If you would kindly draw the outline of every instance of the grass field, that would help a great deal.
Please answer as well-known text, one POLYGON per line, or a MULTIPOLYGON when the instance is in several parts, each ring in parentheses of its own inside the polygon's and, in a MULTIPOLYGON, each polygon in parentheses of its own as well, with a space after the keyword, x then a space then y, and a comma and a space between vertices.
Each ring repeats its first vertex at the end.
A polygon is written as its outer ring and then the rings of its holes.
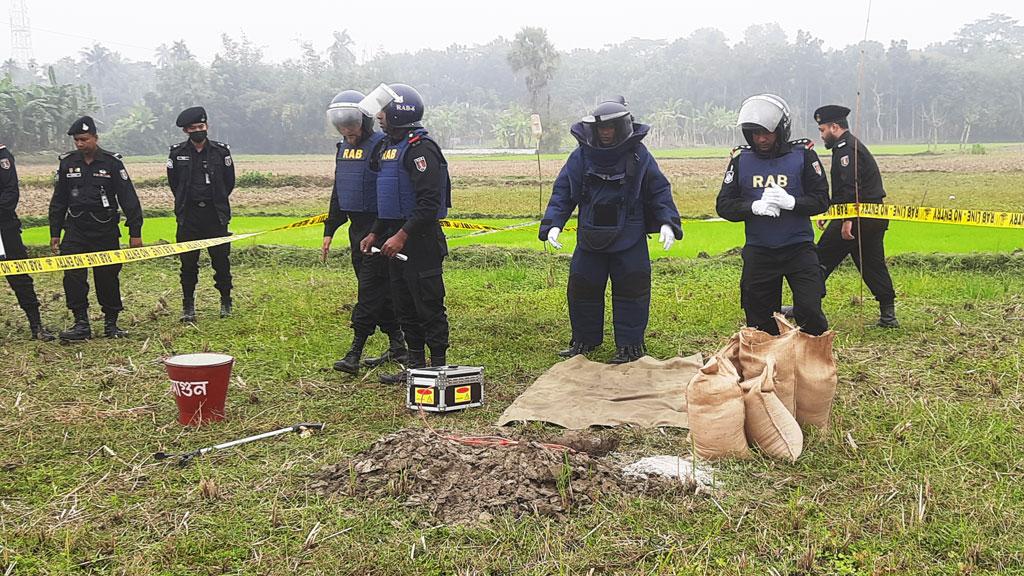
MULTIPOLYGON (((320 498, 304 487, 320 466, 340 462, 391 430, 423 424, 403 406, 400 392, 366 379, 342 378, 328 368, 347 345, 347 305, 354 297, 354 283, 342 257, 322 267, 311 250, 253 248, 237 253, 237 314, 229 320, 215 319, 215 295, 207 283, 201 287, 198 328, 177 323, 176 267, 172 259, 134 265, 123 272, 130 340, 69 346, 25 342, 17 319, 0 329, 4 391, 0 397, 0 560, 16 574, 458 574, 719 573, 890 574, 1007 573, 1023 570, 1024 490, 1021 341, 1024 331, 1024 284, 1020 257, 973 272, 944 266, 941 259, 895 267, 903 329, 886 332, 862 327, 876 312, 851 302, 859 287, 848 267, 832 278, 826 309, 838 333, 840 384, 831 433, 809 436, 803 457, 793 466, 760 458, 718 465, 719 490, 712 496, 642 496, 611 500, 567 519, 499 517, 480 526, 440 526, 422 511, 391 502, 320 498), (159 357, 209 348, 238 358, 229 396, 230 420, 197 431, 178 427, 159 357), (291 436, 212 455, 185 469, 150 461, 152 451, 178 451, 310 419, 328 422, 324 434, 305 439, 291 436)), ((489 403, 476 411, 428 420, 436 428, 484 433, 504 407, 556 358, 551 353, 567 341, 564 297, 568 258, 473 246, 454 250, 447 277, 454 361, 487 366, 489 403)), ((713 351, 742 321, 736 301, 738 259, 656 262, 649 345, 654 356, 713 351)), ((630 454, 686 453, 683 431, 622 430, 622 450, 630 454)), ((58 275, 37 278, 49 323, 66 326, 58 275)), ((14 303, 5 300, 4 318, 18 319, 14 303)), ((385 344, 379 335, 370 344, 375 351, 385 344)))
MULTIPOLYGON (((0 302, 0 574, 248 575, 323 574, 814 574, 871 575, 1024 574, 1024 231, 894 222, 886 239, 903 328, 888 331, 868 327, 878 310, 848 262, 829 279, 825 310, 835 331, 839 386, 829 433, 808 432, 803 456, 794 465, 762 458, 716 464, 716 488, 712 494, 637 494, 603 499, 597 507, 560 517, 499 515, 475 525, 448 525, 400 499, 325 498, 310 490, 311 477, 324 466, 346 461, 380 437, 401 428, 425 426, 468 434, 494 433, 492 424, 513 399, 558 359, 553 354, 570 339, 564 291, 574 235, 566 232, 561 252, 546 251, 532 228, 471 236, 453 230, 445 276, 452 343, 449 361, 486 367, 486 405, 480 409, 423 420, 405 409, 401 391, 376 384, 376 371, 349 378, 330 369, 350 343, 348 321, 356 289, 341 233, 327 264, 318 261, 322 227, 272 233, 234 245, 236 314, 221 321, 205 254, 196 326, 180 324, 177 260, 162 259, 128 265, 121 274, 129 339, 66 346, 28 341, 23 316, 9 290, 0 302), (229 420, 199 429, 180 428, 160 359, 170 354, 207 350, 237 357, 228 397, 229 420), (205 456, 184 469, 151 460, 153 451, 180 452, 302 421, 325 421, 325 432, 306 438, 291 435, 205 456)), ((742 225, 688 220, 685 239, 667 255, 652 241, 653 297, 647 345, 655 357, 714 352, 743 323, 738 294, 742 225)), ((891 203, 1024 210, 1024 162, 1018 145, 976 156, 926 154, 904 147, 881 159, 891 203)), ((324 178, 330 157, 242 157, 237 162, 283 179, 235 190, 233 233, 260 230, 324 211, 329 191, 321 186, 276 186, 290 178, 324 178)), ((520 159, 455 159, 452 164, 457 182, 454 215, 507 226, 537 218, 536 165, 520 159)), ((662 153, 682 211, 692 219, 712 214, 724 159, 669 159, 674 151, 662 153)), ((622 457, 689 453, 686 430, 617 429, 622 457)), ((174 239, 166 188, 140 189, 148 213, 143 237, 147 243, 174 239)), ((59 330, 71 325, 58 273, 35 277, 46 323, 59 330)), ((19 212, 27 223, 41 223, 49 193, 44 186, 27 186, 19 212)), ((134 178, 158 178, 161 158, 130 165, 134 178)), ((49 232, 34 227, 23 236, 41 254, 49 232)), ((513 429, 528 438, 546 438, 554 428, 535 425, 513 429)), ((605 343, 594 359, 611 357, 609 305, 605 343)), ((542 165, 549 180, 562 161, 551 157, 542 165)), ((23 172, 44 181, 47 167, 28 166, 23 172)), ((378 333, 366 351, 373 355, 387 345, 378 333)), ((100 328, 99 310, 93 303, 93 328, 100 328)))
MULTIPOLYGON (((906 222, 892 222, 886 237, 886 248, 889 255, 908 253, 934 253, 1011 252, 1024 248, 1024 229, 1001 229, 906 222)), ((693 258, 700 254, 715 255, 737 248, 743 244, 743 224, 724 222, 687 221, 683 224, 686 235, 683 241, 676 243, 667 254, 657 242, 656 235, 651 235, 650 248, 652 258, 671 257, 693 258)), ((536 224, 506 231, 476 234, 461 230, 446 230, 450 247, 487 245, 545 250, 545 245, 538 240, 536 224)), ((241 247, 263 244, 317 248, 322 244, 323 226, 276 232, 238 241, 235 245, 241 247)), ((148 243, 173 242, 175 237, 175 220, 169 217, 146 219, 142 238, 148 243)), ((292 222, 294 218, 278 217, 236 217, 230 229, 237 234, 267 230, 292 222)), ((22 236, 26 244, 44 246, 48 244, 49 228, 39 227, 26 230, 22 236)), ((517 225, 529 221, 506 219, 479 219, 474 222, 500 227, 517 225)), ((564 253, 570 253, 575 244, 575 233, 567 232, 560 237, 564 253)), ((332 250, 347 248, 347 235, 342 228, 337 234, 332 250)), ((127 230, 121 230, 126 243, 127 230)))

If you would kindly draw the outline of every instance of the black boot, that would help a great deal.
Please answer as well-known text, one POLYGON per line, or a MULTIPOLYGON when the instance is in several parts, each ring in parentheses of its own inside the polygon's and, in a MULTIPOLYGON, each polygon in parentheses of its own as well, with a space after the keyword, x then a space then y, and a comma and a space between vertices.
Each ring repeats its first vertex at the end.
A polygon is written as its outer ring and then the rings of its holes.
POLYGON ((615 356, 609 360, 609 364, 622 364, 635 361, 646 355, 646 350, 645 346, 642 342, 641 344, 635 345, 618 346, 615 356))
POLYGON ((346 354, 343 359, 336 361, 333 366, 334 370, 343 372, 354 375, 358 373, 361 355, 367 339, 367 335, 357 335, 354 338, 350 349, 346 354))
POLYGON ((407 379, 407 373, 409 369, 422 368, 426 366, 425 354, 425 350, 409 350, 407 362, 405 364, 405 369, 393 374, 382 374, 379 379, 382 384, 405 384, 407 379))
POLYGON ((220 318, 226 318, 232 316, 232 299, 230 294, 222 294, 220 302, 220 318))
POLYGON ((117 311, 112 313, 106 313, 104 321, 104 336, 108 338, 124 338, 128 336, 128 332, 117 326, 117 322, 119 313, 117 311))
POLYGON ((196 316, 194 295, 186 294, 183 298, 182 313, 179 320, 184 323, 196 323, 196 316))
POLYGON ((68 330, 60 332, 59 337, 62 341, 82 341, 91 338, 92 334, 89 322, 87 309, 83 309, 73 311, 75 321, 72 327, 68 330))
POLYGON ((895 314, 895 306, 893 301, 888 303, 880 303, 880 316, 876 326, 884 328, 898 328, 900 325, 895 314))
POLYGON ((444 354, 437 355, 431 354, 430 361, 430 367, 436 367, 447 366, 446 355, 444 354))
POLYGON ((558 356, 565 358, 570 358, 580 354, 585 355, 591 352, 597 348, 597 346, 584 344, 573 341, 567 349, 557 352, 558 356))
POLYGON ((46 342, 54 340, 55 336, 44 326, 43 326, 38 308, 30 310, 26 310, 26 314, 29 323, 32 339, 38 340, 46 342))
POLYGON ((371 368, 379 366, 387 362, 392 361, 401 364, 405 364, 408 360, 408 352, 404 338, 404 333, 399 329, 397 329, 388 334, 389 338, 389 348, 381 356, 368 358, 363 361, 363 366, 371 368))

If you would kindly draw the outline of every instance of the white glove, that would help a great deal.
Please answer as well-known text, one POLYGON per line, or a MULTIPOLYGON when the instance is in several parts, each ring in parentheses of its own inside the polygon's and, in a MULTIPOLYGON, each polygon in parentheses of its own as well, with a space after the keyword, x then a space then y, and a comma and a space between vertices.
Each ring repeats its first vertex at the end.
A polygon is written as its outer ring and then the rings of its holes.
POLYGON ((772 185, 766 188, 762 196, 762 200, 769 202, 784 210, 793 210, 795 203, 795 198, 784 189, 776 185, 772 185))
POLYGON ((562 244, 557 241, 558 237, 561 231, 560 227, 553 227, 549 229, 547 241, 551 246, 557 250, 561 249, 562 244))
POLYGON ((764 199, 753 201, 751 206, 752 214, 760 216, 778 217, 780 214, 780 208, 776 204, 769 202, 764 199))
POLYGON ((659 241, 663 246, 667 252, 675 242, 674 232, 669 224, 663 224, 660 229, 659 241))

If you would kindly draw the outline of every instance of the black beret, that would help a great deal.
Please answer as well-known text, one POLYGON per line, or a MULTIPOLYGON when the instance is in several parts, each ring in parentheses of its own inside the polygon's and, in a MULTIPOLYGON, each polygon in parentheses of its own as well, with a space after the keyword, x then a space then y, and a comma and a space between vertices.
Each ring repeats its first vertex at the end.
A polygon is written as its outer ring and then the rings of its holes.
POLYGON ((819 125, 838 121, 846 118, 851 111, 849 108, 839 105, 827 105, 818 108, 814 113, 814 119, 819 125))
POLYGON ((66 135, 73 136, 88 133, 96 135, 97 131, 96 124, 92 117, 88 116, 82 116, 74 122, 68 130, 66 135))
POLYGON ((186 109, 179 114, 176 121, 176 126, 183 128, 187 127, 193 124, 203 123, 207 123, 207 115, 205 109, 201 106, 194 106, 186 109))

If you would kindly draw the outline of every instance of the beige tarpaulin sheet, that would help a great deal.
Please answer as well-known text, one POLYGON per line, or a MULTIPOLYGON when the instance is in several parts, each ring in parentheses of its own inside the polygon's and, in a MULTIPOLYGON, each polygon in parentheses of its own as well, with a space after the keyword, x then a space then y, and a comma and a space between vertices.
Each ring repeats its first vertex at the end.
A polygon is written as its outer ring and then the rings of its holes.
POLYGON ((499 420, 498 426, 518 421, 544 421, 570 429, 582 429, 592 426, 612 426, 630 424, 646 427, 688 427, 686 408, 686 386, 702 365, 700 353, 687 357, 678 357, 662 361, 646 356, 637 361, 621 365, 611 365, 590 361, 581 355, 557 364, 547 371, 506 409, 499 420))

